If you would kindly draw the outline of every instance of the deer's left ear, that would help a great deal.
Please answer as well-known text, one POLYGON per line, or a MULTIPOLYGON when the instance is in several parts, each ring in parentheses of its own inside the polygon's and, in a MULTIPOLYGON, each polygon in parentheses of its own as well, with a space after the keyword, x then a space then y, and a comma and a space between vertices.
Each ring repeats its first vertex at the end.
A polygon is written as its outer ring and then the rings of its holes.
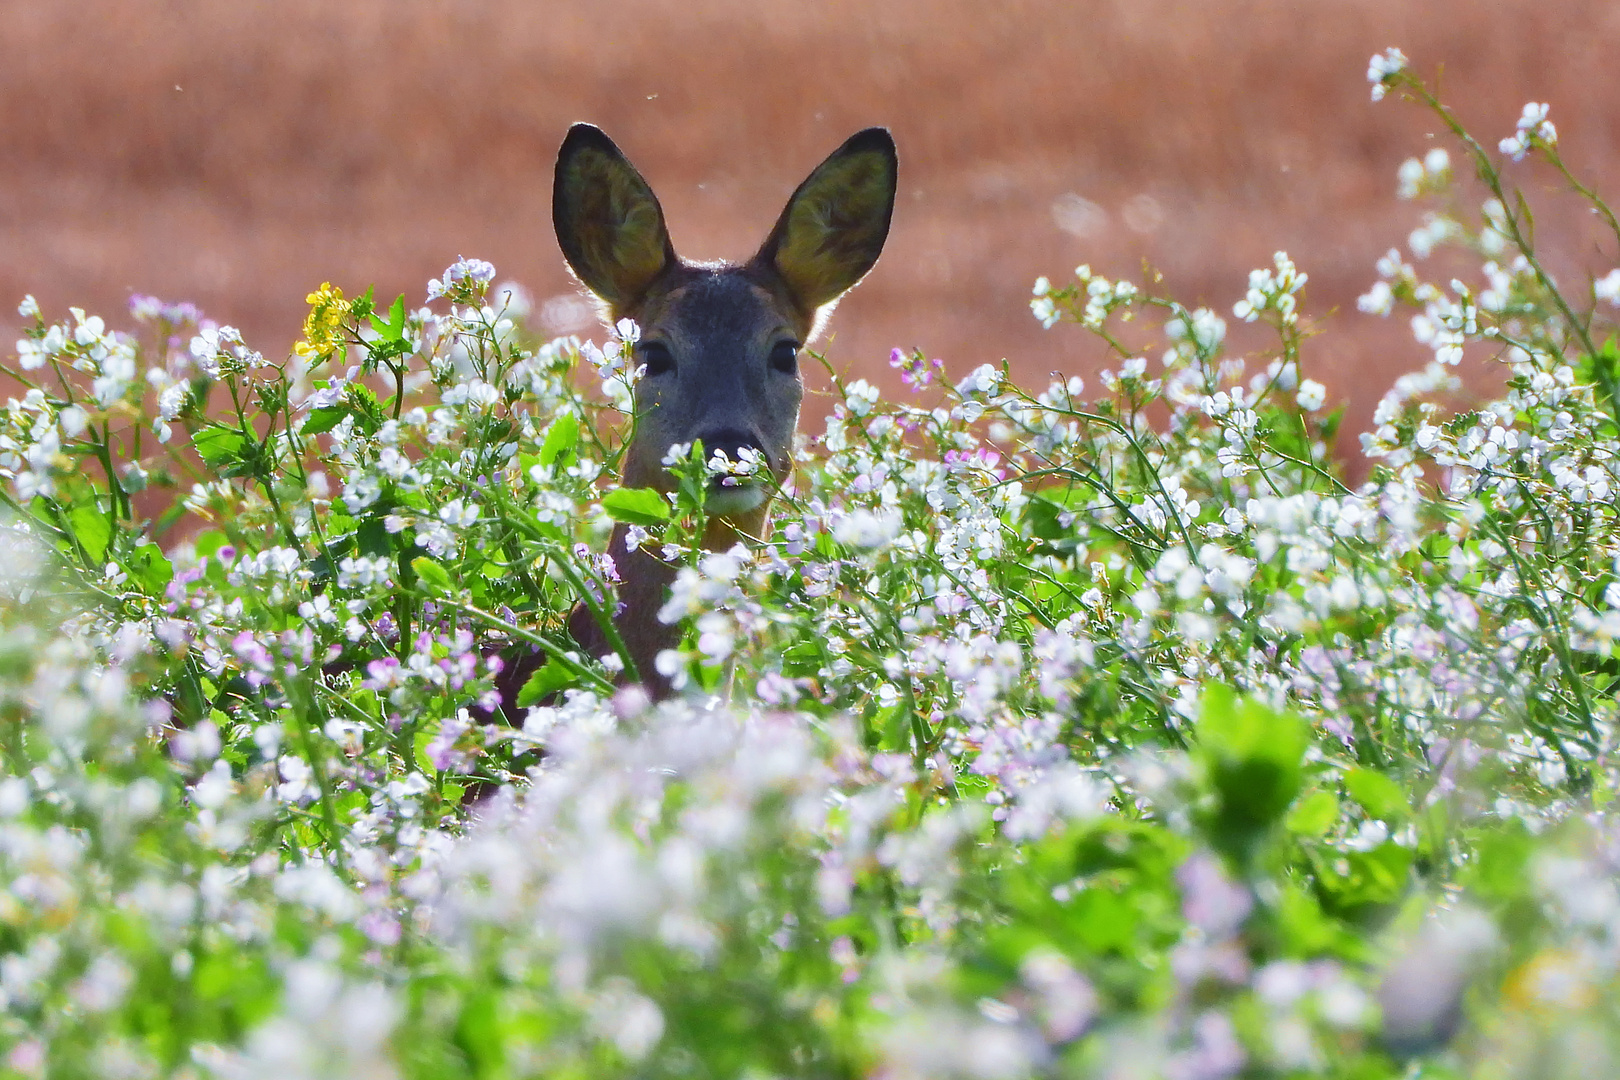
POLYGON ((897 186, 897 156, 894 142, 887 129, 872 127, 855 134, 818 166, 794 193, 754 261, 774 268, 810 316, 858 283, 877 261, 889 231, 897 186))

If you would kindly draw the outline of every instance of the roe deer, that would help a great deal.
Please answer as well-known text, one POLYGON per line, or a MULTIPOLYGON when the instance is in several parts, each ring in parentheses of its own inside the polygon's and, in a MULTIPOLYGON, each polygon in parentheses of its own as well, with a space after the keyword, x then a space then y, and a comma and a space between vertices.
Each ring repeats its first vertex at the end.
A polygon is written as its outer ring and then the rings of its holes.
MULTIPOLYGON (((560 147, 554 182, 553 220, 561 250, 577 279, 597 297, 609 324, 628 317, 641 328, 632 363, 646 365, 634 397, 635 428, 625 459, 624 485, 668 490, 673 482, 662 463, 672 445, 702 441, 706 456, 720 449, 735 461, 744 449, 757 453, 778 485, 788 477, 803 388, 797 352, 813 339, 838 298, 862 279, 878 259, 889 229, 896 191, 897 159, 893 140, 884 128, 867 128, 847 140, 799 185, 758 252, 747 263, 693 263, 675 255, 659 202, 645 180, 600 128, 576 123, 560 147)), ((658 652, 679 644, 679 631, 656 617, 676 571, 646 549, 627 550, 625 525, 613 531, 609 551, 621 579, 614 623, 646 689, 655 699, 669 696, 672 684, 654 667, 658 652)), ((712 487, 705 547, 725 547, 739 535, 761 536, 773 485, 748 480, 738 487, 712 487)), ((606 636, 582 604, 569 621, 575 641, 592 656, 609 652, 606 636)))

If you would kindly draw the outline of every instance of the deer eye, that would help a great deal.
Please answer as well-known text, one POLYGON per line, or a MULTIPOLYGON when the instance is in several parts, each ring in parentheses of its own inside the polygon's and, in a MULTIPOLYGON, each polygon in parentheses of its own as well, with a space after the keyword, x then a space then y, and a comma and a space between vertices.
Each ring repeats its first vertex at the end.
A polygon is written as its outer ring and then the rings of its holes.
POLYGON ((786 374, 794 374, 797 370, 797 360, 799 345, 791 340, 785 340, 777 343, 773 346, 769 358, 769 364, 773 369, 786 374))
POLYGON ((655 341, 645 341, 639 344, 640 361, 646 365, 646 377, 654 377, 675 371, 675 360, 671 351, 664 343, 655 341))

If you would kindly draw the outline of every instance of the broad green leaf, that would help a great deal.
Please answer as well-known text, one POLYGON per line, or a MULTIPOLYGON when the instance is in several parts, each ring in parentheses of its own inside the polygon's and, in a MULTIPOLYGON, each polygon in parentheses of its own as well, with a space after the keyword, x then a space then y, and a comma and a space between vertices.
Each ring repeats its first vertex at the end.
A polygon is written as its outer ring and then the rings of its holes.
POLYGON ((244 438, 241 432, 230 428, 216 427, 196 432, 191 443, 208 467, 218 470, 224 467, 240 455, 244 444, 244 438))
POLYGON ((818 642, 803 642, 789 647, 782 653, 782 673, 789 677, 813 677, 819 674, 825 663, 824 647, 818 642))
POLYGON ((92 561, 99 563, 105 559, 112 535, 113 527, 106 514, 92 503, 82 503, 72 508, 68 515, 69 524, 76 540, 92 561))
POLYGON ((669 504, 657 490, 649 488, 618 488, 608 493, 603 500, 603 506, 612 518, 618 521, 645 526, 661 524, 670 518, 669 504))
POLYGON ((334 405, 321 407, 311 410, 302 429, 304 435, 315 435, 325 433, 338 425, 346 417, 350 415, 352 410, 342 405, 334 405))
POLYGON ((541 465, 550 467, 572 455, 578 442, 579 434, 578 419, 571 414, 560 416, 551 424, 539 452, 538 460, 541 465))
POLYGON ((505 1074, 505 1029, 500 1018, 500 1008, 503 998, 497 988, 483 988, 469 995, 457 1020, 453 1035, 454 1043, 474 1066, 474 1076, 489 1077, 505 1074))
POLYGON ((1286 818, 1285 823, 1289 831, 1301 836, 1318 837, 1324 836, 1339 819, 1340 805, 1337 796, 1329 790, 1318 790, 1298 802, 1286 818))
POLYGON ((1407 796, 1398 784, 1382 773, 1363 768, 1356 768, 1346 774, 1344 781, 1347 792, 1359 803, 1369 816, 1388 822, 1404 821, 1412 814, 1407 796))
POLYGON ((1062 539, 1070 534, 1071 530, 1064 528, 1058 517, 1064 512, 1064 508, 1053 502, 1040 496, 1033 496, 1025 508, 1025 520, 1029 525, 1032 535, 1039 539, 1050 540, 1062 539))
POLYGON ((429 557, 423 556, 411 560, 411 566, 419 580, 431 590, 443 593, 451 592, 453 588, 452 581, 443 566, 429 557))
POLYGON ((1206 689, 1196 733, 1199 753, 1218 802, 1211 825, 1214 840, 1230 849, 1244 850, 1283 815, 1296 796, 1302 783, 1302 762, 1310 734, 1304 721, 1291 713, 1279 713, 1252 699, 1238 699, 1231 689, 1217 685, 1206 689))
POLYGON ((1528 871, 1535 852, 1535 841, 1519 822, 1513 822, 1495 832, 1484 834, 1477 843, 1475 858, 1469 873, 1469 883, 1473 891, 1492 900, 1511 900, 1527 895, 1533 890, 1533 880, 1528 871))
POLYGON ((355 534, 356 547, 359 553, 373 558, 391 554, 395 546, 393 534, 388 533, 385 519, 381 516, 369 518, 360 525, 355 534))
POLYGON ((561 690, 574 684, 575 675, 564 666, 554 661, 548 661, 531 675, 520 690, 517 699, 517 706, 525 709, 538 704, 546 698, 561 690))
POLYGON ((156 544, 146 543, 137 547, 127 562, 127 570, 131 577, 142 585, 148 594, 160 594, 173 578, 173 567, 156 544))
POLYGON ((230 543, 229 537, 224 533, 218 530, 208 530, 197 534, 193 541, 193 547, 196 554, 199 558, 211 558, 221 549, 230 543))
POLYGON ((369 315, 369 320, 374 330, 385 339, 397 342, 402 336, 405 318, 405 297, 401 294, 396 299, 390 309, 388 319, 385 321, 374 312, 369 315))

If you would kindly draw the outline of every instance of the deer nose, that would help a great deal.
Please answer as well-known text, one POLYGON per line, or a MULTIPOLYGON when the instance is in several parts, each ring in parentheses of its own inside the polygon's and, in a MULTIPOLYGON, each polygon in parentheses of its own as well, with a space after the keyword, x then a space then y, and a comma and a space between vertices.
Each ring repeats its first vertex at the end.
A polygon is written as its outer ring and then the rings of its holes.
POLYGON ((720 429, 700 434, 706 457, 712 457, 717 450, 723 451, 732 462, 740 460, 742 449, 749 449, 759 454, 762 459, 769 460, 764 448, 756 437, 749 433, 736 429, 720 429))

